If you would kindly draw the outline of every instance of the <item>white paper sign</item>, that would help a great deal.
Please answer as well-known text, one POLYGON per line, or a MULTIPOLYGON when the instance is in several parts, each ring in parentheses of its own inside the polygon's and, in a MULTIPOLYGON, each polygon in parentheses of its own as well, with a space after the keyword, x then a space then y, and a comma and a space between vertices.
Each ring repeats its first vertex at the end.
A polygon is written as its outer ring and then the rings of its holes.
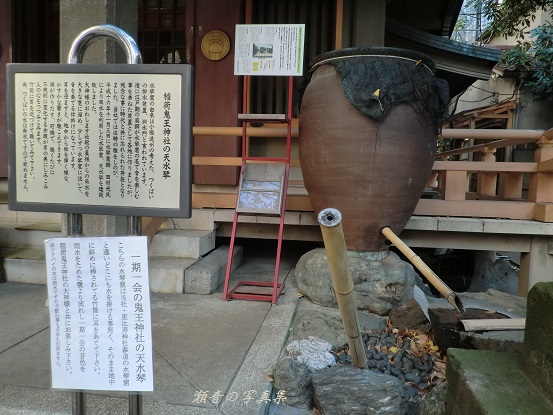
POLYGON ((153 355, 149 287, 147 237, 143 236, 123 237, 92 237, 56 238, 45 241, 50 316, 52 388, 69 389, 124 391, 153 391, 153 355))
POLYGON ((305 24, 276 24, 272 25, 236 25, 234 75, 265 75, 277 76, 281 75, 294 76, 303 76, 303 68, 305 24))

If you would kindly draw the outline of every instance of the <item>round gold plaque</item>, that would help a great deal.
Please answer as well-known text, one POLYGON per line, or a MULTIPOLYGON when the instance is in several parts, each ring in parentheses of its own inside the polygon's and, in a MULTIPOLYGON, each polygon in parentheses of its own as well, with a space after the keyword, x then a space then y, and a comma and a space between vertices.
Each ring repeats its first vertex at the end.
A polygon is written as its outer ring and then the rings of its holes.
POLYGON ((205 34, 202 40, 201 45, 201 49, 205 57, 211 60, 217 61, 222 59, 226 56, 230 49, 230 41, 228 37, 224 32, 217 30, 213 30, 205 34))

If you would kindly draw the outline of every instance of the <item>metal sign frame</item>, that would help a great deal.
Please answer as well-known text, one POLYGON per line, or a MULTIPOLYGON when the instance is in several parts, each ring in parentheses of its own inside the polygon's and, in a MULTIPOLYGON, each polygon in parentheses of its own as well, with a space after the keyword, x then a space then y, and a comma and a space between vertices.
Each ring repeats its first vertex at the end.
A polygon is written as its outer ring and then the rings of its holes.
MULTIPOLYGON (((89 214, 146 216, 155 217, 183 217, 187 218, 191 217, 192 139, 193 113, 193 67, 189 65, 161 65, 143 64, 137 65, 103 64, 7 64, 8 138, 9 170, 9 208, 13 210, 89 214), (181 76, 181 112, 180 169, 171 173, 179 175, 179 189, 170 189, 174 192, 179 191, 179 206, 175 208, 157 207, 120 206, 97 204, 53 203, 38 201, 23 201, 18 198, 17 190, 16 159, 16 139, 15 88, 15 76, 22 73, 53 74, 127 74, 131 75, 138 74, 173 74, 181 76)), ((163 206, 163 200, 159 200, 158 206, 163 206)))

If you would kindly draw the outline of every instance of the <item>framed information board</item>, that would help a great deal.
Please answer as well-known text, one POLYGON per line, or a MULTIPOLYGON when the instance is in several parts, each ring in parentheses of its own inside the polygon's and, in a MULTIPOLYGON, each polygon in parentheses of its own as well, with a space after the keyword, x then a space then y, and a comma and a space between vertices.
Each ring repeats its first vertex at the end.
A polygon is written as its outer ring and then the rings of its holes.
POLYGON ((193 69, 190 65, 54 64, 7 64, 9 180, 9 208, 13 210, 136 216, 175 217, 191 217, 191 172, 193 105, 193 69))

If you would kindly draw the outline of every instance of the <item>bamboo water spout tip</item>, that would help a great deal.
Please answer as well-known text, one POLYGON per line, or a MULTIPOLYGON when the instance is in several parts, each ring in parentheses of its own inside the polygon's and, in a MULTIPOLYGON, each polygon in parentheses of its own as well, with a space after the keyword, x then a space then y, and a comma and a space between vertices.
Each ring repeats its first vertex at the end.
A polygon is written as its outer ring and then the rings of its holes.
POLYGON ((463 316, 466 315, 466 310, 460 298, 456 293, 452 292, 451 292, 447 299, 463 316))
POLYGON ((339 210, 332 208, 325 208, 318 213, 318 220, 320 225, 327 227, 332 227, 336 226, 340 224, 342 220, 342 216, 339 210))

